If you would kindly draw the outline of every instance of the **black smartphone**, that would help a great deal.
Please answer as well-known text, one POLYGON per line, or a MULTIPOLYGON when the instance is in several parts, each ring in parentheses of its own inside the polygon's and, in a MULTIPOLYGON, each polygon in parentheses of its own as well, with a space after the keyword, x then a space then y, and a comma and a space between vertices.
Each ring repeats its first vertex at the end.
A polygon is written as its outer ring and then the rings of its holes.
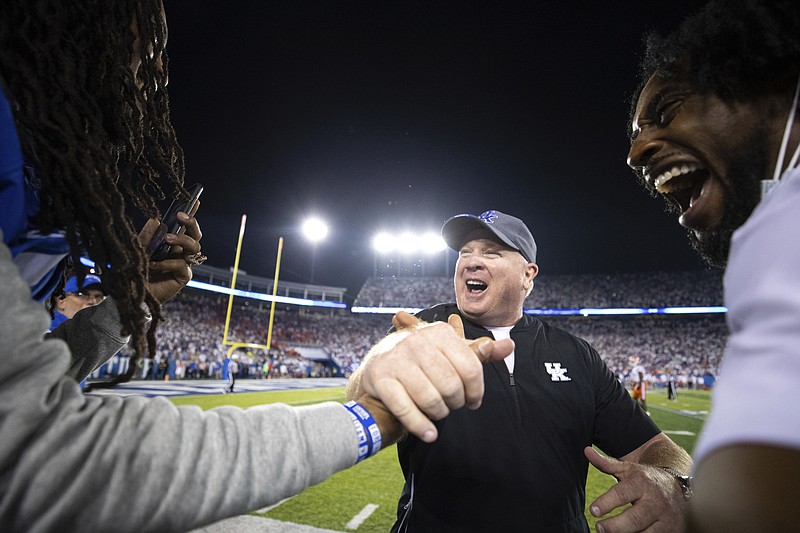
POLYGON ((186 188, 190 196, 188 199, 179 198, 174 200, 164 214, 159 228, 152 238, 148 248, 151 260, 158 261, 165 259, 171 250, 171 246, 163 240, 167 233, 182 234, 185 230, 184 226, 180 224, 177 218, 178 212, 183 212, 191 214, 204 188, 198 183, 186 188))

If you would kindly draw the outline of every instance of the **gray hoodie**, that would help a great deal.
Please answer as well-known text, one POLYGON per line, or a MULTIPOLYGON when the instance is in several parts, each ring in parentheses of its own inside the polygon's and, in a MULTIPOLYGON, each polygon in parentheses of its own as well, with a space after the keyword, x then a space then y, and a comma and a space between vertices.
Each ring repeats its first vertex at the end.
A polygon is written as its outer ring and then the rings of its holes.
POLYGON ((198 407, 177 407, 164 398, 85 397, 75 380, 66 375, 72 363, 67 346, 62 340, 42 339, 50 321, 44 309, 30 298, 30 289, 20 276, 5 245, 0 245, 0 468, 0 531, 163 532, 184 531, 275 503, 356 463, 358 444, 352 421, 346 409, 335 402, 297 408, 279 404, 259 406, 244 410, 226 406, 203 412, 198 407))

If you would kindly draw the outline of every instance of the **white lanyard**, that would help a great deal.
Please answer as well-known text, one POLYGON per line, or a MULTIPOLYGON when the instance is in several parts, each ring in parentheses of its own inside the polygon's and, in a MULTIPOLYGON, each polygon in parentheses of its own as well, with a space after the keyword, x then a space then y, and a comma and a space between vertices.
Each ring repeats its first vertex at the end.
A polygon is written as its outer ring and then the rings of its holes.
POLYGON ((762 180, 762 198, 767 195, 783 176, 796 166, 800 155, 800 143, 796 148, 792 157, 785 171, 782 172, 783 163, 786 152, 791 131, 795 118, 798 102, 798 98, 800 95, 800 79, 799 77, 794 95, 793 102, 787 120, 772 180, 762 180))

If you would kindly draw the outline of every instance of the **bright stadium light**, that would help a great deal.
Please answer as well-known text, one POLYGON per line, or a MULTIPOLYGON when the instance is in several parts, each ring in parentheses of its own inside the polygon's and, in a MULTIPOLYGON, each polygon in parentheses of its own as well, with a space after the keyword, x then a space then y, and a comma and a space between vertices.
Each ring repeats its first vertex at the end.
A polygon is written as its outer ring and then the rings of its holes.
POLYGON ((447 245, 441 236, 435 232, 429 231, 422 235, 420 245, 421 251, 427 254, 433 254, 441 252, 447 249, 447 245))
POLYGON ((312 253, 310 279, 309 281, 312 285, 314 282, 315 265, 316 257, 316 249, 317 243, 323 240, 328 235, 328 226, 320 219, 316 217, 311 217, 306 219, 302 226, 302 231, 304 235, 312 244, 312 253))
POLYGON ((373 247, 375 251, 381 254, 387 254, 392 252, 395 248, 395 241, 393 237, 389 234, 385 232, 379 232, 373 239, 373 247))
MULTIPOLYGON (((374 260, 374 275, 378 275, 378 257, 383 256, 391 261, 384 266, 396 268, 398 276, 403 269, 404 262, 414 261, 405 265, 426 271, 425 263, 429 260, 422 257, 435 255, 447 250, 447 245, 437 232, 431 230, 423 231, 404 230, 401 232, 393 233, 386 231, 382 231, 373 237, 372 246, 376 253, 374 260)), ((445 264, 445 271, 447 271, 447 254, 444 254, 445 264)))
POLYGON ((406 230, 397 237, 397 248, 400 253, 406 255, 411 255, 418 251, 419 247, 419 240, 417 236, 406 230))
POLYGON ((380 254, 386 254, 394 252, 398 252, 404 255, 409 255, 417 253, 431 254, 440 252, 445 250, 447 246, 443 239, 435 232, 429 231, 422 233, 415 233, 407 230, 397 234, 393 234, 383 231, 375 235, 372 242, 373 249, 380 254))
POLYGON ((312 242, 318 242, 324 239, 328 233, 328 227, 321 219, 314 217, 305 220, 302 226, 302 230, 305 237, 312 242))

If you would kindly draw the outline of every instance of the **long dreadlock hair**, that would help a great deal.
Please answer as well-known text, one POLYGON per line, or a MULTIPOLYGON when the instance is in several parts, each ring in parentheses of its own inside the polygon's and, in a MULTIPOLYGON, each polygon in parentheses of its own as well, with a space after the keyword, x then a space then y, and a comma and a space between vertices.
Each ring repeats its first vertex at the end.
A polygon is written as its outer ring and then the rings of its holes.
POLYGON ((136 359, 155 351, 155 329, 161 317, 159 304, 146 289, 148 259, 138 243, 129 209, 151 217, 159 216, 156 203, 165 196, 159 183, 164 179, 172 184, 172 195, 185 195, 183 154, 171 125, 167 93, 168 63, 165 51, 167 29, 161 0, 28 0, 0 3, 0 73, 5 80, 26 162, 36 169, 34 186, 39 189, 40 209, 35 223, 42 232, 64 229, 69 244, 71 262, 78 266, 81 254, 87 253, 102 273, 106 292, 115 299, 121 316, 123 334, 130 334, 136 359), (153 318, 147 332, 145 303, 153 318), (132 66, 140 59, 141 65, 135 73, 132 66))

